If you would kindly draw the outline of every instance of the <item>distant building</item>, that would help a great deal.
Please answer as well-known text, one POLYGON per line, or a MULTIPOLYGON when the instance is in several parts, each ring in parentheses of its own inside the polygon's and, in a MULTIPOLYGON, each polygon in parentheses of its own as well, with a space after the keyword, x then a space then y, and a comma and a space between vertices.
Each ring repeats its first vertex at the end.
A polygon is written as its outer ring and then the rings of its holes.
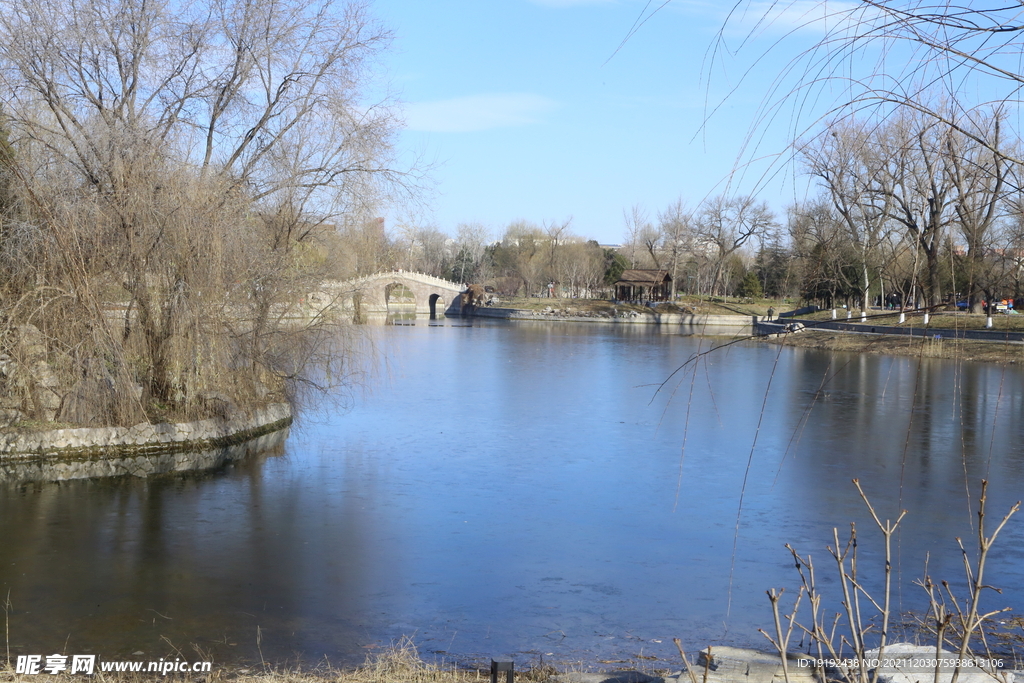
POLYGON ((622 301, 667 301, 670 295, 672 279, 667 270, 645 269, 626 269, 615 284, 615 299, 622 301))

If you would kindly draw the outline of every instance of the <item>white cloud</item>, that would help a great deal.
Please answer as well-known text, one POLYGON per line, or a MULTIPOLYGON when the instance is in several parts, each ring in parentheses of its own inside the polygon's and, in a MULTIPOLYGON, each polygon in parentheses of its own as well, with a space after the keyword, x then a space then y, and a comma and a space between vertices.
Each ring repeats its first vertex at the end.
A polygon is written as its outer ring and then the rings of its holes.
POLYGON ((558 107, 555 101, 539 95, 527 93, 497 93, 466 96, 437 101, 408 103, 405 108, 406 128, 416 131, 437 132, 469 132, 542 123, 544 114, 558 107))

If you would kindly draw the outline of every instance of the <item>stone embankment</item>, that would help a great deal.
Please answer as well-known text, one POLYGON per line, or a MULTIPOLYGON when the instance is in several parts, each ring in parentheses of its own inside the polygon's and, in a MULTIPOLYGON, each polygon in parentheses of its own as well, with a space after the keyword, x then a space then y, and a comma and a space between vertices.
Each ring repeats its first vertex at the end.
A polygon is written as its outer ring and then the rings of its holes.
POLYGON ((613 314, 589 311, 566 312, 552 307, 537 310, 482 306, 473 308, 472 316, 515 320, 533 320, 575 322, 603 322, 621 324, 653 324, 673 327, 686 334, 733 335, 751 335, 758 316, 732 315, 707 315, 680 313, 661 313, 653 310, 641 311, 624 309, 613 314))
POLYGON ((273 448, 283 441, 293 417, 288 403, 275 403, 255 410, 248 416, 239 415, 229 419, 215 418, 185 423, 140 424, 128 427, 71 428, 42 431, 12 431, 0 433, 0 481, 14 482, 70 479, 126 475, 146 476, 152 474, 216 467, 228 461, 273 448))

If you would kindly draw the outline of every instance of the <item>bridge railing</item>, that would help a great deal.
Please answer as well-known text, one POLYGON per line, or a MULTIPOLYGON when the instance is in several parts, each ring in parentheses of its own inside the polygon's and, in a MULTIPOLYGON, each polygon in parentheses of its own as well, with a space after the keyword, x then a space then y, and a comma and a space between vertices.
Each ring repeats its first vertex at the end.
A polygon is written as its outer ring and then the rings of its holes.
POLYGON ((461 291, 465 289, 466 285, 455 282, 424 273, 413 271, 397 270, 399 271, 381 271, 377 273, 339 282, 338 284, 348 284, 356 286, 378 280, 390 278, 404 278, 420 282, 424 284, 441 286, 445 288, 461 291))

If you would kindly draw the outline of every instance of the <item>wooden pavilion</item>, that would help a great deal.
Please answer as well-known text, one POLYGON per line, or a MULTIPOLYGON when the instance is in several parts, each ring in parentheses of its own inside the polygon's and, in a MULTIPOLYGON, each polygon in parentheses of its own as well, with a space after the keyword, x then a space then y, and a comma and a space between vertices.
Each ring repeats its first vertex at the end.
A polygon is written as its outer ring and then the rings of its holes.
POLYGON ((626 269, 621 275, 619 279, 615 284, 615 299, 622 301, 665 301, 669 299, 672 279, 667 270, 649 269, 626 269))

